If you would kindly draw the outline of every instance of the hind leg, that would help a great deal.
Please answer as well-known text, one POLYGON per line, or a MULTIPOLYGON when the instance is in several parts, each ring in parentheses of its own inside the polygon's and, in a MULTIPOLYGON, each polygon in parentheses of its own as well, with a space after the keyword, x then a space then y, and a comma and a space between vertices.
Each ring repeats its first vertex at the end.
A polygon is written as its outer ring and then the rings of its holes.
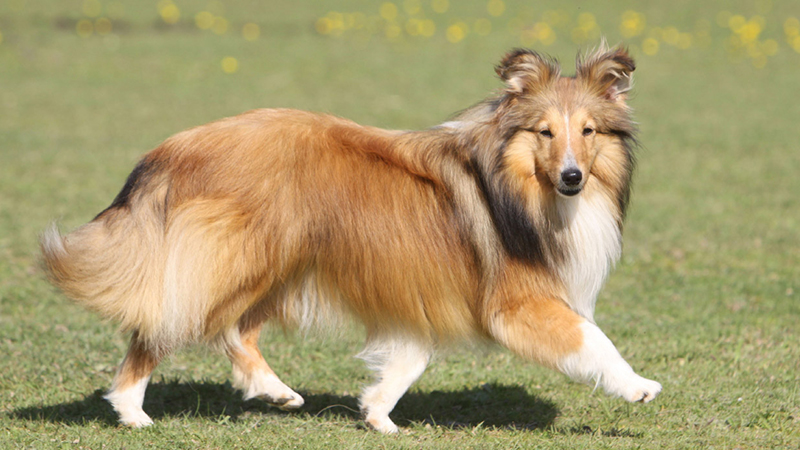
POLYGON ((398 433, 398 428, 389 417, 389 414, 411 385, 421 376, 428 364, 431 354, 430 348, 424 344, 403 340, 395 340, 378 344, 370 344, 361 356, 373 370, 377 372, 377 382, 365 389, 360 399, 361 409, 368 427, 384 433, 398 433))
POLYGON ((158 364, 161 358, 146 348, 145 344, 139 339, 138 332, 133 332, 128 352, 122 362, 113 380, 111 390, 103 397, 109 401, 119 416, 120 423, 136 428, 151 425, 154 421, 143 411, 142 406, 146 388, 153 370, 158 364))
POLYGON ((262 325, 258 324, 231 330, 226 339, 226 352, 233 365, 233 384, 235 388, 242 390, 244 399, 260 398, 272 405, 284 410, 291 410, 299 408, 304 404, 304 399, 280 380, 264 359, 258 347, 258 340, 262 325))

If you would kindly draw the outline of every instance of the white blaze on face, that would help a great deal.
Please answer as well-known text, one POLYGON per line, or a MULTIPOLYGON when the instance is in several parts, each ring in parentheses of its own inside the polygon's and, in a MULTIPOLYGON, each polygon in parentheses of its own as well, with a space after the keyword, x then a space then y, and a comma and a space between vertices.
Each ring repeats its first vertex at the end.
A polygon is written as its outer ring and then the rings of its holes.
POLYGON ((562 164, 561 173, 569 169, 578 168, 577 163, 574 152, 571 145, 571 133, 569 113, 565 111, 564 115, 566 135, 566 149, 564 159, 562 164))

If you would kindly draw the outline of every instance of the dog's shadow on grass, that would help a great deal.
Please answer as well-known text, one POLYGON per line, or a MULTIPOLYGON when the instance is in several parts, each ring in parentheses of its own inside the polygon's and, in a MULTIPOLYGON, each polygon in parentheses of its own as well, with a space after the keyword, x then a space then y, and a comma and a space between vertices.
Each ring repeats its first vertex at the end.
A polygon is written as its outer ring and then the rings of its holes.
MULTIPOLYGON (((529 395, 523 387, 494 384, 486 384, 479 387, 451 392, 412 392, 405 395, 392 413, 393 420, 400 426, 407 426, 414 423, 451 428, 495 427, 509 429, 544 429, 552 424, 558 412, 554 403, 529 395)), ((253 414, 279 415, 288 414, 273 408, 259 400, 243 401, 240 393, 226 383, 164 381, 151 383, 148 387, 143 408, 155 421, 167 417, 202 417, 214 420, 236 421, 253 414)), ((94 422, 113 427, 117 426, 117 417, 108 402, 103 399, 104 391, 98 390, 80 400, 48 406, 22 408, 8 413, 13 418, 65 424, 79 424, 94 422)), ((361 424, 357 397, 299 392, 304 396, 305 404, 296 414, 318 417, 330 416, 338 420, 351 420, 355 426, 361 424)))

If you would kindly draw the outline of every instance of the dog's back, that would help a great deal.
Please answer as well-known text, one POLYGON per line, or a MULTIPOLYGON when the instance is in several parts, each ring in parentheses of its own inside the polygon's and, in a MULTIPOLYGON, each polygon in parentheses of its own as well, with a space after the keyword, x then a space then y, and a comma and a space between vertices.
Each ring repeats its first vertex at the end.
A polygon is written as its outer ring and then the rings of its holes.
POLYGON ((179 133, 143 158, 112 205, 89 223, 63 238, 54 227, 47 231, 41 244, 50 279, 73 299, 121 323, 124 330, 134 331, 153 348, 165 351, 193 340, 218 338, 258 302, 261 313, 291 324, 309 327, 335 321, 340 314, 353 313, 374 332, 398 329, 424 337, 470 333, 473 320, 466 300, 476 291, 473 280, 479 278, 466 263, 459 235, 452 235, 454 206, 434 181, 412 174, 389 159, 396 134, 354 124, 342 119, 290 110, 258 110, 179 133))

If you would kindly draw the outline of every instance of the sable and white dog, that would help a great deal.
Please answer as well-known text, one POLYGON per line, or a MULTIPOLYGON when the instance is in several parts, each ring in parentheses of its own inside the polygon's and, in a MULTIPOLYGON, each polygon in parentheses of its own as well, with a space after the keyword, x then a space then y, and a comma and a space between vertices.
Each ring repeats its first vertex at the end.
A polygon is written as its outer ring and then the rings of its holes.
POLYGON ((264 322, 309 328, 351 317, 365 325, 367 341, 363 357, 377 373, 377 382, 365 390, 360 401, 368 425, 384 433, 398 431, 388 415, 400 398, 424 370, 434 349, 460 340, 491 339, 527 358, 585 382, 595 381, 609 393, 633 402, 650 402, 661 390, 660 384, 637 375, 592 320, 596 297, 621 251, 621 231, 630 189, 634 127, 626 101, 635 64, 624 49, 602 49, 578 61, 575 77, 562 77, 557 63, 530 50, 514 50, 495 68, 506 87, 500 94, 468 110, 453 121, 424 131, 390 131, 368 127, 335 117, 292 110, 257 110, 181 132, 142 158, 111 205, 90 222, 63 237, 54 226, 45 232, 40 243, 49 280, 78 302, 120 323, 123 331, 132 333, 130 348, 107 395, 123 423, 137 427, 153 423, 141 406, 150 374, 163 357, 190 342, 205 342, 223 351, 232 361, 234 385, 248 398, 260 398, 283 409, 300 408, 304 399, 278 379, 256 346, 264 322))

